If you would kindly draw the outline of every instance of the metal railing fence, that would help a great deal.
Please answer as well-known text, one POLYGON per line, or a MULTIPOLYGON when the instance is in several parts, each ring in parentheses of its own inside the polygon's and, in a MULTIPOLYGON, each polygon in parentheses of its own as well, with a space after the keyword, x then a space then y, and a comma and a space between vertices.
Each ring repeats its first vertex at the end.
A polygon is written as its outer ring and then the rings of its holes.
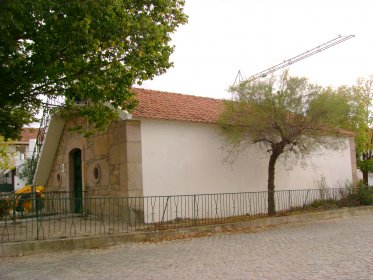
MULTIPOLYGON (((166 229, 238 222, 261 218, 267 216, 268 204, 268 191, 258 192, 230 193, 160 196, 136 197, 105 197, 91 196, 84 192, 82 198, 74 198, 72 193, 64 192, 55 192, 35 193, 18 195, 14 194, 0 194, 0 242, 11 242, 16 241, 65 238, 80 236, 105 235, 138 231, 150 231, 166 229)), ((326 189, 284 190, 275 191, 276 216, 335 209, 341 207, 357 206, 361 204, 361 188, 330 188, 326 189)), ((366 188, 365 193, 373 197, 373 188, 366 188)))

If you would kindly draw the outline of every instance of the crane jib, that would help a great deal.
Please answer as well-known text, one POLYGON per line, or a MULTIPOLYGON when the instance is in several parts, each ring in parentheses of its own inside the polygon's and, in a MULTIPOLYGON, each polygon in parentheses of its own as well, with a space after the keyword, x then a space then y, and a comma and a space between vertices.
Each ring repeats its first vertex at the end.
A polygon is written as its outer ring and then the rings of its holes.
POLYGON ((249 77, 245 79, 243 78, 240 70, 239 70, 234 83, 232 87, 236 86, 237 80, 239 85, 242 82, 249 82, 261 78, 265 77, 269 74, 271 74, 278 70, 289 66, 299 61, 309 57, 325 50, 352 38, 356 36, 354 35, 343 36, 339 35, 339 36, 320 45, 310 50, 308 50, 300 54, 289 59, 283 61, 283 62, 266 69, 249 77))

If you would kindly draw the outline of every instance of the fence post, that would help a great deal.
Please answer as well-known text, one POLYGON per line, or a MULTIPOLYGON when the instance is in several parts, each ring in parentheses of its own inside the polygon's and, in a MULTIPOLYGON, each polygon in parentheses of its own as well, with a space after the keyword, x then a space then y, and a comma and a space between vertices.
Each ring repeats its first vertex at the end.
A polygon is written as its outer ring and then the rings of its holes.
POLYGON ((193 195, 193 224, 195 227, 196 223, 196 195, 193 195))
POLYGON ((35 239, 39 240, 39 222, 40 224, 39 215, 39 210, 37 198, 36 187, 34 186, 32 186, 32 194, 34 199, 31 201, 33 201, 32 210, 35 211, 36 219, 37 225, 36 223, 37 231, 37 238, 35 239))
MULTIPOLYGON (((15 226, 16 218, 16 214, 17 202, 16 195, 17 194, 13 193, 12 198, 13 202, 12 200, 12 216, 14 224, 15 226)), ((24 213, 22 212, 21 212, 22 214, 24 213)))
POLYGON ((30 195, 31 205, 31 211, 34 212, 36 208, 36 187, 33 185, 31 185, 31 191, 30 195))

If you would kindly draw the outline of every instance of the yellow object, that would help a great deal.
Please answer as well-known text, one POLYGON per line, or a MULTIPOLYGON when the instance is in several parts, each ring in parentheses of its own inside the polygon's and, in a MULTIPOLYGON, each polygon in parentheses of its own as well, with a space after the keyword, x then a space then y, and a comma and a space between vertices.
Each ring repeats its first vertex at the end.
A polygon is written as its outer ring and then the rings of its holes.
MULTIPOLYGON (((27 193, 31 193, 32 189, 31 186, 26 185, 25 187, 24 185, 24 187, 20 189, 15 192, 17 194, 27 193)), ((42 186, 36 186, 36 192, 43 193, 44 191, 44 187, 42 186)))
MULTIPOLYGON (((32 198, 31 200, 32 187, 27 185, 15 192, 16 198, 16 207, 17 211, 21 211, 30 212, 32 211, 32 198)), ((44 187, 42 186, 37 186, 35 187, 36 197, 37 199, 41 199, 45 197, 44 194, 44 187)))

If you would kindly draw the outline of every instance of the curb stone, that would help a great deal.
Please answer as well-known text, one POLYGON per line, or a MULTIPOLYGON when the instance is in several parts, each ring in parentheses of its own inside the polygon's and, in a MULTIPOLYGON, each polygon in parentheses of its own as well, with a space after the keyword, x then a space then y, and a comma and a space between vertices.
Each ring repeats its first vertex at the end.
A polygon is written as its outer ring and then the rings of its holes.
POLYGON ((226 224, 210 225, 186 228, 147 232, 137 232, 108 235, 50 240, 26 241, 18 242, 0 243, 0 257, 5 257, 31 255, 35 254, 52 252, 78 250, 104 248, 115 245, 131 242, 142 242, 180 235, 200 233, 214 233, 223 232, 229 230, 247 228, 257 228, 265 226, 272 226, 290 223, 295 223, 310 222, 336 218, 340 218, 372 214, 373 212, 373 206, 361 206, 363 207, 345 208, 329 211, 303 214, 275 217, 267 217, 249 221, 226 224))

